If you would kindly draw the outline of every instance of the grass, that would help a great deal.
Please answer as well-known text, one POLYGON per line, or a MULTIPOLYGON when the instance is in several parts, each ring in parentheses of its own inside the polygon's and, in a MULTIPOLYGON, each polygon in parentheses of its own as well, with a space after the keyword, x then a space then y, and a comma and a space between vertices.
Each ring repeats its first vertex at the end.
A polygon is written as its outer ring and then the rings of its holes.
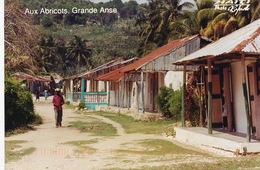
POLYGON ((145 170, 155 170, 159 169, 164 170, 170 170, 174 169, 179 170, 236 170, 241 169, 239 170, 246 169, 260 169, 260 156, 245 156, 247 157, 231 158, 216 158, 216 160, 212 162, 208 163, 209 162, 197 162, 187 163, 177 164, 173 166, 160 166, 152 167, 146 166, 140 167, 140 169, 145 170))
MULTIPOLYGON (((127 153, 139 154, 152 155, 159 155, 178 154, 184 154, 201 155, 201 153, 183 148, 179 146, 172 143, 172 142, 160 139, 148 139, 139 141, 138 142, 135 146, 140 146, 143 148, 141 149, 135 148, 128 150, 117 150, 118 152, 127 153)), ((126 143, 125 145, 127 145, 126 143)))
POLYGON ((77 156, 86 155, 86 154, 91 155, 95 153, 96 153, 97 149, 87 146, 84 145, 96 143, 98 142, 98 139, 92 139, 90 140, 86 140, 74 141, 70 141, 63 144, 71 145, 76 146, 77 146, 77 149, 74 150, 74 152, 77 156))
POLYGON ((211 170, 224 169, 228 170, 243 169, 260 169, 260 155, 256 156, 250 156, 235 158, 220 158, 216 161, 212 163, 206 163, 202 162, 198 163, 196 162, 192 164, 183 164, 175 167, 177 168, 175 169, 188 170, 194 170, 207 169, 211 170))
POLYGON ((76 107, 78 107, 70 104, 69 105, 65 105, 65 109, 68 109, 75 110, 76 107))
POLYGON ((93 139, 89 140, 85 140, 75 141, 70 141, 63 144, 67 144, 75 146, 80 146, 90 144, 97 143, 98 141, 98 139, 93 139))
POLYGON ((20 148, 21 148, 21 144, 20 146, 19 144, 27 142, 28 141, 20 140, 15 140, 11 141, 5 141, 5 161, 6 163, 12 161, 16 160, 21 159, 22 156, 28 155, 32 153, 37 149, 32 147, 29 148, 15 151, 15 149, 20 148))
POLYGON ((135 120, 133 117, 126 115, 118 113, 112 113, 100 111, 98 112, 88 112, 85 114, 94 114, 106 117, 122 125, 126 133, 130 134, 134 133, 153 134, 158 134, 167 133, 171 131, 172 131, 172 124, 176 122, 172 120, 165 121, 145 122, 139 120, 135 120))
POLYGON ((86 122, 84 121, 71 121, 73 122, 68 122, 70 123, 69 127, 78 129, 79 130, 82 132, 85 132, 92 133, 93 136, 116 136, 117 134, 117 129, 110 124, 99 121, 86 122))

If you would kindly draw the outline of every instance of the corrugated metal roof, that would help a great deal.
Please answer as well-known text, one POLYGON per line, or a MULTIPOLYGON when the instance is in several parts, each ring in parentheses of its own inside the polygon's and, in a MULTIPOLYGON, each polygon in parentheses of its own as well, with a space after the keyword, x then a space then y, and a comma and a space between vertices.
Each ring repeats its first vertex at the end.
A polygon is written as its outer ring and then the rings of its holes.
POLYGON ((51 80, 43 78, 33 75, 31 75, 26 73, 20 72, 18 72, 13 74, 10 76, 15 77, 28 80, 31 81, 38 81, 47 82, 51 82, 51 80))
POLYGON ((124 76, 124 72, 122 72, 122 68, 123 70, 125 66, 126 67, 125 65, 124 67, 122 67, 116 70, 110 72, 106 74, 102 75, 97 78, 96 79, 96 80, 109 81, 117 81, 124 76))
POLYGON ((155 59, 164 55, 170 52, 174 49, 175 49, 179 46, 195 38, 196 37, 198 37, 198 35, 195 35, 181 39, 175 40, 157 49, 140 59, 136 61, 131 64, 125 66, 116 70, 110 72, 106 74, 100 76, 95 80, 101 80, 106 81, 104 80, 111 81, 117 81, 123 77, 124 76, 124 72, 127 72, 133 70, 137 70, 143 66, 151 62, 155 59))
POLYGON ((110 61, 95 68, 91 70, 80 73, 66 78, 66 79, 70 79, 69 80, 77 78, 86 76, 92 73, 94 73, 101 70, 112 67, 118 65, 127 63, 137 59, 136 57, 126 60, 123 60, 123 57, 119 57, 115 59, 110 61), (122 60, 124 61, 119 61, 122 60))
POLYGON ((169 43, 153 51, 147 55, 138 60, 133 63, 126 66, 122 71, 122 72, 126 72, 134 70, 137 70, 144 65, 153 60, 165 54, 179 46, 186 42, 187 42, 200 35, 194 35, 185 38, 172 41, 169 43))
POLYGON ((231 33, 224 37, 223 37, 216 41, 193 53, 184 58, 174 62, 174 64, 189 63, 189 61, 195 61, 199 60, 203 58, 222 55, 227 54, 244 52, 253 54, 254 53, 259 54, 260 52, 260 39, 259 35, 260 31, 260 19, 258 19, 250 24, 231 33))

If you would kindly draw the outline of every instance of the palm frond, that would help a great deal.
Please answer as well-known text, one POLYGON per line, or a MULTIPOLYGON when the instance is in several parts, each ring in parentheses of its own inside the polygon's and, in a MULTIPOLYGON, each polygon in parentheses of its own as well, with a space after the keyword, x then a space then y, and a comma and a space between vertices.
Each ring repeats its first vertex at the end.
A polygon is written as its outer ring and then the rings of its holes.
POLYGON ((231 17, 227 22, 224 28, 224 31, 223 31, 226 36, 227 34, 232 32, 238 29, 238 22, 236 18, 235 17, 231 17))

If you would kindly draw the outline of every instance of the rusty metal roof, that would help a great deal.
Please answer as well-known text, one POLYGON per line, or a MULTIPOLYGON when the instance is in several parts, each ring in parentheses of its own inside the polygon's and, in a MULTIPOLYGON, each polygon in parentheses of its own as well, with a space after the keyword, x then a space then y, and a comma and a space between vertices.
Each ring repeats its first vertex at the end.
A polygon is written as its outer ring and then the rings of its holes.
POLYGON ((22 79, 30 81, 36 81, 47 82, 51 82, 51 80, 43 78, 33 75, 21 72, 18 72, 13 74, 10 76, 20 79, 22 79))
POLYGON ((198 61, 203 60, 210 57, 214 57, 227 54, 247 53, 252 54, 260 54, 260 35, 259 37, 260 29, 260 19, 259 19, 251 23, 250 23, 250 24, 231 33, 226 36, 221 38, 218 40, 191 54, 186 57, 175 62, 173 63, 175 64, 179 64, 184 63, 189 64, 190 62, 194 62, 198 61))
POLYGON ((181 39, 175 40, 153 51, 147 55, 136 61, 131 64, 127 65, 116 70, 110 72, 106 74, 100 76, 95 79, 98 80, 117 81, 119 80, 126 75, 125 73, 133 70, 137 70, 143 66, 157 58, 162 56, 170 52, 174 49, 175 49, 181 45, 195 38, 196 37, 198 37, 198 35, 194 35, 181 39))
POLYGON ((185 38, 172 41, 169 43, 153 51, 147 55, 136 61, 131 64, 128 65, 122 69, 122 72, 128 72, 133 70, 137 70, 139 69, 146 64, 151 61, 152 61, 157 58, 167 53, 181 45, 193 39, 194 38, 199 36, 198 34, 196 35, 190 36, 185 38))
POLYGON ((96 78, 96 80, 109 81, 117 81, 124 76, 124 72, 122 72, 122 68, 123 69, 127 66, 123 66, 125 67, 122 67, 116 70, 110 72, 106 74, 100 76, 96 78))

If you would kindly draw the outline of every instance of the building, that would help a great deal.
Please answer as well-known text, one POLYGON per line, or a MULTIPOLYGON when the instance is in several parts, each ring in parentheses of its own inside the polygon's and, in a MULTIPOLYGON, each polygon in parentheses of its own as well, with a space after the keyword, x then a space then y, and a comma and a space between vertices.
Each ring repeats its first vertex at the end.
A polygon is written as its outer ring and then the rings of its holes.
MULTIPOLYGON (((176 61, 201 48, 204 44, 208 42, 203 39, 198 35, 194 35, 181 39, 175 40, 153 51, 147 55, 132 63, 112 72, 102 75, 96 79, 99 80, 110 81, 109 92, 110 90, 109 99, 109 105, 120 107, 126 107, 129 109, 135 110, 137 112, 141 111, 142 113, 147 112, 157 112, 158 110, 157 105, 155 101, 155 97, 159 92, 159 88, 166 85, 174 89, 179 89, 182 85, 182 74, 183 66, 176 66, 172 65, 172 62, 176 61)), ((197 67, 191 66, 186 68, 188 70, 192 70, 197 67)))
POLYGON ((247 141, 249 141, 253 135, 256 139, 260 139, 260 61, 260 18, 250 24, 216 41, 178 61, 174 62, 174 64, 185 65, 199 65, 204 67, 207 79, 205 83, 208 92, 207 96, 208 102, 207 118, 208 125, 208 132, 210 135, 215 124, 222 123, 222 116, 227 115, 228 131, 234 131, 247 134, 247 141))
POLYGON ((126 60, 122 57, 118 57, 100 66, 88 71, 68 77, 68 78, 64 79, 65 89, 65 98, 72 103, 73 102, 79 103, 80 101, 84 102, 88 109, 95 109, 96 104, 97 105, 107 105, 107 82, 105 81, 96 80, 97 77, 122 67, 136 60, 138 58, 133 58, 126 60))

